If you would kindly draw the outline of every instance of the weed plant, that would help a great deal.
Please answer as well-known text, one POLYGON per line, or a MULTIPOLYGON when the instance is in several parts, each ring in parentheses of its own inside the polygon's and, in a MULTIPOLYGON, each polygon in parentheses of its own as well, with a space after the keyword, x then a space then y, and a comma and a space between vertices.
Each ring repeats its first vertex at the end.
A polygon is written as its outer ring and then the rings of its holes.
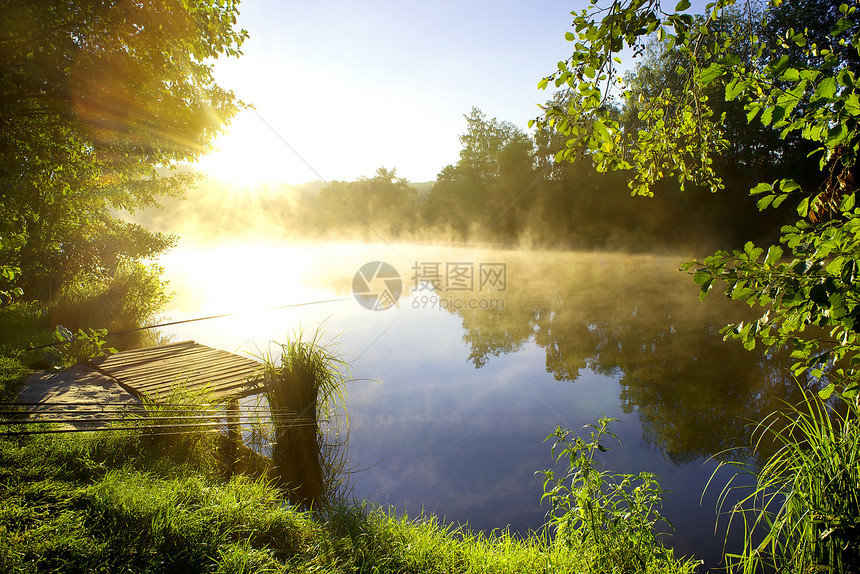
POLYGON ((144 413, 127 416, 126 426, 145 427, 142 431, 129 437, 146 457, 158 464, 166 464, 171 473, 183 474, 182 467, 187 467, 210 476, 223 472, 226 464, 219 452, 218 428, 180 426, 202 422, 210 422, 211 418, 199 419, 200 415, 210 415, 224 410, 224 405, 214 404, 207 389, 189 389, 182 384, 173 385, 171 392, 164 396, 146 396, 143 400, 144 413))
POLYGON ((5 402, 12 402, 17 396, 19 387, 29 373, 29 369, 15 356, 6 356, 0 355, 0 401, 5 402))
POLYGON ((104 338, 107 334, 107 329, 88 329, 88 333, 80 328, 75 334, 62 326, 58 326, 55 332, 55 337, 58 344, 47 354, 57 366, 66 368, 93 358, 117 352, 116 348, 107 346, 104 338))
POLYGON ((17 301, 9 305, 0 308, 0 354, 8 355, 19 353, 29 346, 49 343, 54 341, 54 328, 51 324, 48 309, 40 304, 17 301))
MULTIPOLYGON (((133 261, 119 266, 114 274, 109 276, 83 274, 60 292, 49 307, 52 325, 62 325, 71 330, 91 328, 104 328, 114 331, 142 326, 154 318, 169 299, 169 295, 165 291, 165 285, 160 278, 160 269, 156 266, 147 266, 133 261)), ((119 341, 123 343, 137 342, 130 341, 119 341)))
MULTIPOLYGON (((28 364, 44 367, 55 365, 68 365, 71 361, 88 358, 88 349, 100 343, 105 333, 141 327, 156 321, 159 312, 169 298, 157 268, 136 263, 122 264, 113 276, 83 274, 49 301, 41 302, 16 301, 0 308, 0 355, 19 357, 28 364), (27 353, 27 348, 51 344, 56 347, 27 353), (56 333, 74 333, 73 341, 66 337, 56 337, 56 333)), ((153 330, 142 330, 111 336, 107 341, 110 346, 123 349, 164 343, 163 337, 153 330)))
MULTIPOLYGON (((609 438, 621 443, 610 429, 610 423, 618 420, 601 417, 596 425, 587 425, 591 430, 587 438, 576 435, 559 426, 546 440, 553 440, 552 453, 556 461, 566 460, 568 469, 561 477, 551 470, 543 471, 544 499, 549 499, 551 506, 548 516, 548 526, 554 530, 556 543, 568 549, 580 549, 590 572, 660 572, 677 564, 671 551, 657 541, 659 525, 664 524, 671 529, 671 525, 660 513, 664 492, 653 473, 642 472, 637 475, 612 473, 607 470, 601 470, 597 455, 608 450, 604 443, 609 438)), ((693 569, 695 564, 690 561, 683 566, 693 569)))

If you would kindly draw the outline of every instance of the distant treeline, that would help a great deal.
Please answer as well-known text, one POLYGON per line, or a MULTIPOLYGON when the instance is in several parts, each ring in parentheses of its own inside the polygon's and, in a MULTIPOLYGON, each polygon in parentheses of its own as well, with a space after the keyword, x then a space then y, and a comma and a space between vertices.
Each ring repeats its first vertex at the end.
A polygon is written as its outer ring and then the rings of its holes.
MULTIPOLYGON (((396 241, 419 240, 517 244, 556 248, 611 249, 638 251, 678 248, 697 249, 732 248, 742 241, 763 239, 760 230, 779 229, 779 217, 790 219, 792 207, 786 204, 782 211, 759 212, 748 192, 753 183, 770 179, 771 173, 787 174, 773 149, 764 150, 759 158, 741 157, 730 150, 719 167, 726 184, 726 192, 714 194, 688 186, 683 192, 674 182, 661 182, 653 198, 630 197, 625 172, 596 173, 587 157, 573 162, 556 163, 553 159, 565 139, 555 132, 537 131, 531 136, 511 123, 488 118, 475 107, 467 117, 459 161, 440 170, 436 181, 416 184, 397 176, 395 169, 379 168, 373 176, 351 181, 315 182, 298 186, 264 186, 250 190, 206 179, 188 194, 187 201, 167 200, 164 211, 150 210, 138 214, 137 221, 146 227, 181 235, 185 239, 211 240, 223 236, 255 236, 309 239, 375 240, 396 241)), ((806 162, 791 159, 801 181, 806 162)))

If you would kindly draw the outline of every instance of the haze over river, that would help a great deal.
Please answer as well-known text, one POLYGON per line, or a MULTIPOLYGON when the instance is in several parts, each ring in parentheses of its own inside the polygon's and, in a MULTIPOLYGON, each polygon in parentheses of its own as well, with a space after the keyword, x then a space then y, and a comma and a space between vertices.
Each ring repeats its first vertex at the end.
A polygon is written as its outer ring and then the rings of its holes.
MULTIPOLYGON (((421 245, 275 244, 179 248, 160 259, 175 295, 167 312, 172 321, 247 310, 241 315, 165 328, 176 341, 189 339, 230 351, 260 354, 271 340, 283 342, 301 328, 307 336, 323 325, 326 340, 336 336, 337 349, 352 366, 355 380, 348 384, 349 466, 363 471, 352 474, 353 495, 415 515, 423 509, 449 521, 488 531, 508 527, 521 534, 542 527, 548 507, 541 505, 542 484, 535 472, 553 467, 549 444, 543 441, 559 424, 574 431, 603 415, 620 419, 612 428, 624 446, 612 445, 602 463, 616 472, 654 471, 669 492, 663 510, 677 531, 668 541, 681 554, 693 553, 715 566, 722 550, 725 518, 714 534, 717 496, 731 473, 723 468, 703 498, 702 491, 719 461, 709 458, 730 448, 749 445, 749 425, 792 398, 796 385, 786 374, 787 359, 744 351, 738 342, 724 342, 718 329, 750 312, 715 292, 699 303, 697 286, 677 269, 687 256, 531 251, 421 245), (385 297, 368 299, 384 310, 368 310, 352 296, 356 272, 368 261, 388 262, 399 274, 403 289, 396 303, 385 297), (335 299, 340 301, 276 310, 271 307, 335 299)), ((370 295, 383 295, 393 278, 364 271, 370 295)), ((743 451, 719 458, 738 458, 748 454, 743 451)))

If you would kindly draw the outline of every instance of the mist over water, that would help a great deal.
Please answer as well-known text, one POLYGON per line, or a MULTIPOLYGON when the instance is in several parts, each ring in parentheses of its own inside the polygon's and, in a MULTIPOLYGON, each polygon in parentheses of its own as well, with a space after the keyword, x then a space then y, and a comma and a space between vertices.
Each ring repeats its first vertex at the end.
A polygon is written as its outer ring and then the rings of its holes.
POLYGON ((559 425, 575 430, 603 415, 621 419, 613 428, 624 445, 608 451, 604 466, 618 472, 654 471, 670 493, 664 510, 678 531, 669 541, 681 553, 694 553, 714 566, 721 555, 725 525, 714 534, 716 496, 729 475, 721 473, 701 503, 702 491, 719 458, 748 458, 748 448, 726 455, 725 449, 749 446, 749 421, 759 419, 793 396, 794 382, 784 375, 787 358, 744 351, 738 343, 723 342, 719 327, 750 312, 715 293, 705 304, 698 301, 696 285, 677 270, 685 256, 497 249, 410 244, 276 243, 179 248, 161 259, 175 296, 167 312, 172 320, 235 312, 241 315, 170 327, 165 331, 177 340, 190 339, 223 349, 259 355, 270 341, 284 341, 300 329, 309 334, 321 326, 355 371, 348 393, 350 467, 363 470, 351 476, 355 495, 414 515, 423 509, 451 521, 487 531, 507 527, 522 534, 541 527, 547 508, 540 506, 541 482, 533 473, 553 466, 546 438, 559 425), (369 261, 386 261, 398 271, 403 287, 399 300, 384 311, 369 311, 352 296, 356 271, 369 261), (481 270, 504 270, 504 282, 483 277, 481 270), (283 309, 271 307, 321 301, 329 302, 283 309))

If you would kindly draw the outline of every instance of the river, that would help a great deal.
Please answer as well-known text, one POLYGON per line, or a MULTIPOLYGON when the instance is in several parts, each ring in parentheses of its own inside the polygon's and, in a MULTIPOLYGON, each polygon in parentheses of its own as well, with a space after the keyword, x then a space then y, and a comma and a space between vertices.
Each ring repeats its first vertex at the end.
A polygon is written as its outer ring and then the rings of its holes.
POLYGON ((622 446, 610 444, 602 464, 615 472, 654 472, 668 492, 663 510, 677 531, 665 541, 680 554, 694 554, 711 566, 719 563, 725 534, 725 517, 715 528, 717 496, 732 473, 723 468, 703 496, 703 490, 720 460, 749 458, 750 425, 795 396, 795 384, 785 375, 787 359, 743 350, 738 342, 723 341, 719 327, 750 312, 716 292, 700 303, 697 286, 677 269, 685 256, 514 250, 449 246, 328 243, 180 247, 160 259, 175 295, 166 313, 174 320, 237 312, 236 316, 173 326, 164 332, 178 341, 190 339, 226 350, 259 356, 271 341, 283 342, 300 330, 309 335, 320 327, 352 367, 355 380, 348 384, 349 460, 352 495, 414 515, 422 511, 485 531, 504 528, 523 534, 542 527, 548 508, 540 503, 542 487, 538 471, 554 467, 547 438, 559 424, 574 431, 603 415, 620 419, 612 427, 622 446), (360 301, 352 295, 355 288, 369 292, 360 301), (300 303, 316 303, 299 307, 272 309, 300 303))

